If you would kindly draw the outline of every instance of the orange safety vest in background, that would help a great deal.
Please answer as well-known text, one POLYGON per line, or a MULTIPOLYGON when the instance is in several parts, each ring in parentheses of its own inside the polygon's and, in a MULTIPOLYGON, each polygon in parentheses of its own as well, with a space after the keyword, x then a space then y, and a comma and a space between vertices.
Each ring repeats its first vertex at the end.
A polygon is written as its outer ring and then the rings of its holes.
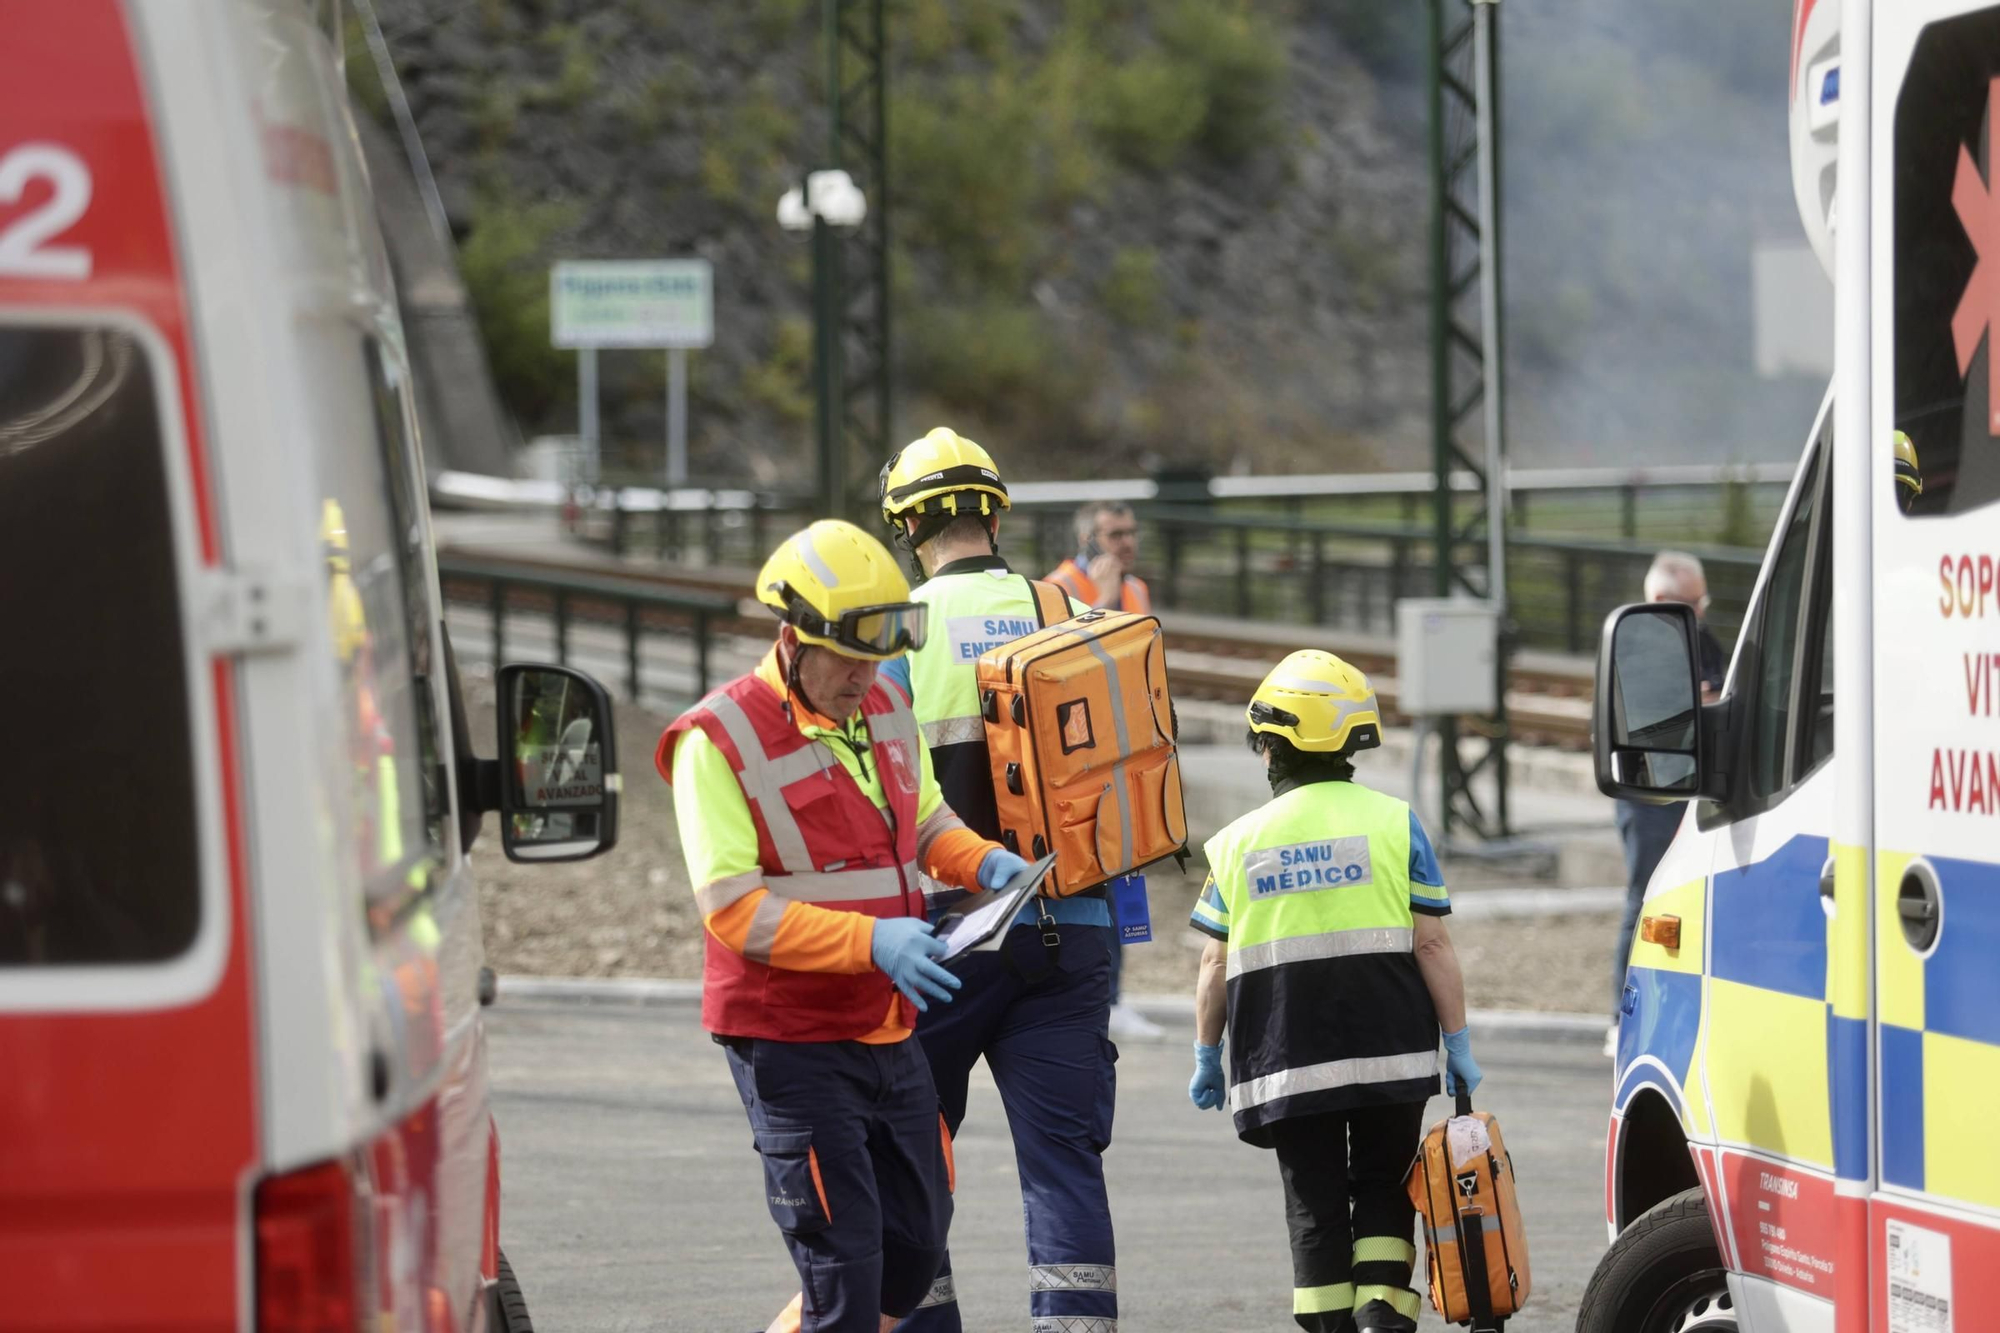
MULTIPOLYGON (((921 755, 915 718, 900 692, 877 682, 861 705, 889 807, 878 808, 837 759, 799 730, 770 686, 753 673, 732 682, 678 718, 662 737, 655 758, 660 772, 671 776, 675 744, 697 725, 730 762, 754 818, 765 887, 777 898, 883 918, 926 915, 916 861, 921 755)), ((904 1027, 913 1029, 917 1011, 880 970, 856 975, 794 971, 746 959, 706 932, 702 1024, 710 1034, 796 1042, 857 1040, 879 1029, 894 998, 904 1027)))
MULTIPOLYGON (((1061 585, 1075 597, 1093 607, 1098 605, 1100 592, 1085 570, 1072 558, 1065 561, 1047 576, 1049 580, 1061 585)), ((1118 609, 1127 612, 1150 613, 1151 609, 1149 590, 1143 580, 1127 573, 1122 582, 1118 609)))

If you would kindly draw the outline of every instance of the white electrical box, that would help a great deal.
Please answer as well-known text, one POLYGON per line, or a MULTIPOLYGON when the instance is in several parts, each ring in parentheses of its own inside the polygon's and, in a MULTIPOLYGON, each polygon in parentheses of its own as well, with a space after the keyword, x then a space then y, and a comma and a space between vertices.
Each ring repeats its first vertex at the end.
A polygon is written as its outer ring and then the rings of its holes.
POLYGON ((1497 706, 1496 689, 1497 616, 1491 603, 1469 599, 1408 599, 1396 602, 1398 710, 1409 717, 1427 717, 1492 713, 1497 706))

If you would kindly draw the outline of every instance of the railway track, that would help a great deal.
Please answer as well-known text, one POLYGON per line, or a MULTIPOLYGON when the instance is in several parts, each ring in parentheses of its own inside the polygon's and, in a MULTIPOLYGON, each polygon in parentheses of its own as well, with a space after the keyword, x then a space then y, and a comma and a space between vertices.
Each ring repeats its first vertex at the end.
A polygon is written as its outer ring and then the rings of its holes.
MULTIPOLYGON (((1163 611, 1169 646, 1168 665, 1177 698, 1238 702, 1245 700, 1272 665, 1310 636, 1305 626, 1255 624, 1163 611)), ((1511 669, 1506 699, 1513 742, 1569 750, 1588 750, 1592 684, 1588 665, 1543 654, 1522 654, 1511 669)), ((747 600, 748 575, 743 570, 660 569, 596 561, 523 558, 511 552, 459 549, 452 553, 512 565, 546 576, 608 577, 667 590, 725 595, 747 600)), ((1325 630, 1314 637, 1367 673, 1392 721, 1400 721, 1394 644, 1384 636, 1325 630)), ((726 638, 767 639, 772 627, 768 616, 745 608, 742 613, 711 618, 710 632, 726 638)), ((569 599, 568 615, 580 622, 622 622, 623 612, 580 593, 569 599)), ((445 577, 447 600, 485 605, 489 595, 476 581, 445 577)), ((553 606, 549 594, 517 588, 509 593, 509 609, 544 614, 553 606)), ((670 632, 683 622, 669 613, 647 613, 640 621, 648 631, 670 632)))

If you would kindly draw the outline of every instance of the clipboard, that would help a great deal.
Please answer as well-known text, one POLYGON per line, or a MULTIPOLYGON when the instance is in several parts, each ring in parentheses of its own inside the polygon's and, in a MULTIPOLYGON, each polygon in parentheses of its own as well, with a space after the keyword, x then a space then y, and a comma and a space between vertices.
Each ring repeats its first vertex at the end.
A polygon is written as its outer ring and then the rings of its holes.
POLYGON ((997 950, 1005 935, 1055 864, 1056 856, 1051 854, 1032 863, 998 889, 979 891, 956 904, 938 922, 933 936, 948 943, 942 962, 947 962, 966 953, 997 950))

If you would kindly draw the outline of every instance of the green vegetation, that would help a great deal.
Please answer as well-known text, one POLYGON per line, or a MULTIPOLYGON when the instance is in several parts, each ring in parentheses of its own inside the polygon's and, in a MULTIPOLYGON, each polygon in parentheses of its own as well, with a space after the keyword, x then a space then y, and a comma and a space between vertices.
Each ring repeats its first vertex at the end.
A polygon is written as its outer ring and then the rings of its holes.
POLYGON ((1160 312, 1162 297, 1157 252, 1145 247, 1121 248, 1115 255, 1100 291, 1101 298, 1111 317, 1127 328, 1145 328, 1155 323, 1160 312))
POLYGON ((776 323, 771 351, 765 359, 745 370, 742 377, 742 390, 750 400, 768 409, 782 422, 793 425, 802 424, 811 418, 814 408, 814 399, 810 390, 814 351, 812 326, 809 320, 796 316, 783 316, 776 323))
POLYGON ((459 248, 459 263, 499 392, 510 409, 524 419, 537 420, 567 391, 572 357, 550 345, 548 264, 556 235, 576 224, 576 209, 564 204, 524 203, 504 191, 490 191, 479 200, 472 229, 459 248))
POLYGON ((1109 71, 1102 82, 1094 126, 1113 152, 1128 164, 1158 174, 1172 166, 1201 129, 1209 113, 1205 92, 1187 78, 1183 67, 1165 53, 1147 52, 1109 71))
POLYGON ((532 84, 525 91, 523 100, 530 105, 569 110, 580 106, 597 90, 600 78, 597 62, 584 32, 576 25, 558 24, 544 30, 538 40, 543 49, 557 53, 559 59, 558 72, 553 80, 532 84))
POLYGON ((1247 157, 1274 134, 1276 108, 1284 86, 1289 54, 1277 24, 1246 0, 1173 0, 1158 17, 1158 35, 1161 47, 1180 68, 1205 107, 1196 139, 1206 151, 1222 162, 1233 163, 1247 157))
POLYGON ((1761 518, 1756 511, 1751 485, 1739 478, 1733 478, 1724 485, 1722 521, 1714 539, 1718 545, 1755 547, 1768 535, 1769 522, 1761 518))
POLYGON ((709 110, 700 158, 699 177, 704 192, 715 200, 761 216, 785 186, 784 169, 801 145, 798 118, 779 96, 774 78, 764 73, 753 80, 746 96, 724 113, 709 110))

